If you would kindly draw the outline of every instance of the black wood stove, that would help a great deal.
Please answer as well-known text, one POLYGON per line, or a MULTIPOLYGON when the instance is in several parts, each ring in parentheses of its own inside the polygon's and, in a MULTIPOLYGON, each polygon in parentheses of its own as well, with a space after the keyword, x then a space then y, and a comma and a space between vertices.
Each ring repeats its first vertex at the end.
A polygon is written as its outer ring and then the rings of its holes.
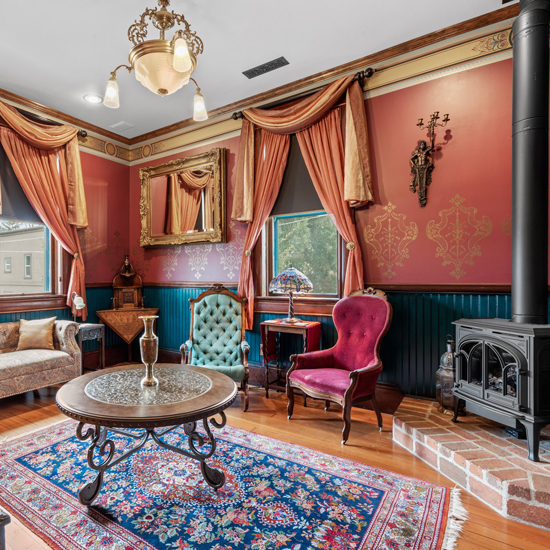
POLYGON ((524 427, 528 442, 530 460, 539 461, 540 430, 550 423, 550 326, 548 322, 548 228, 549 80, 550 0, 520 0, 520 13, 513 26, 513 107, 512 146, 512 319, 463 319, 456 321, 456 380, 453 392, 457 398, 454 422, 457 418, 460 399, 465 402, 468 411, 493 420, 519 431, 524 427))

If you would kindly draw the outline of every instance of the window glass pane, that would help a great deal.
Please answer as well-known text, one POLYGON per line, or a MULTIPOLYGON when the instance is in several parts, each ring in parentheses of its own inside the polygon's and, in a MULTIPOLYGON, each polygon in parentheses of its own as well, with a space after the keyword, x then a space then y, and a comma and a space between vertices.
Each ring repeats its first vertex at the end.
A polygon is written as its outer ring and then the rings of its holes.
POLYGON ((329 217, 325 212, 274 217, 274 270, 273 277, 291 265, 306 275, 313 282, 313 294, 325 294, 338 295, 338 268, 337 231, 329 217))
POLYGON ((51 261, 50 254, 50 232, 44 224, 0 218, 0 265, 4 264, 4 270, 0 270, 0 295, 32 294, 50 292, 50 265, 51 261))

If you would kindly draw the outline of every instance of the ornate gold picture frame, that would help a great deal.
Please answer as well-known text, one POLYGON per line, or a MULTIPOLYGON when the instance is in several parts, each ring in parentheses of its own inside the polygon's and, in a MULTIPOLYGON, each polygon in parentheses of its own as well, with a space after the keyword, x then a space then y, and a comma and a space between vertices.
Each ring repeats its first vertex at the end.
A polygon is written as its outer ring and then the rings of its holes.
MULTIPOLYGON (((205 153, 189 157, 173 160, 157 166, 140 169, 141 190, 140 207, 141 224, 140 247, 168 246, 172 245, 226 242, 226 150, 222 148, 215 148, 205 153), (194 230, 178 234, 156 234, 153 230, 153 181, 164 177, 168 178, 185 171, 199 171, 201 170, 212 170, 211 186, 211 199, 213 207, 210 226, 199 230, 194 230)), ((155 195, 155 201, 159 202, 159 197, 155 195)), ((161 215, 157 211, 155 215, 161 215)))

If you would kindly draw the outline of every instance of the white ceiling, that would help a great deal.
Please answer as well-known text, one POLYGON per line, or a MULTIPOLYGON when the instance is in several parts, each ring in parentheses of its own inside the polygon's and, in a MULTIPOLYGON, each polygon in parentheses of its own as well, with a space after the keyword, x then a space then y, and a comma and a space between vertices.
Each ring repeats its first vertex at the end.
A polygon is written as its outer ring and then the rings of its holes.
MULTIPOLYGON (((184 15, 205 44, 204 53, 198 57, 198 67, 194 75, 202 90, 208 109, 217 108, 331 68, 440 29, 501 8, 502 0, 277 0, 172 0, 170 8, 184 15), (281 56, 286 57, 290 65, 250 80, 241 72, 281 56)), ((0 8, 0 87, 106 129, 122 121, 134 124, 133 128, 119 133, 129 138, 166 126, 191 117, 194 86, 187 86, 169 97, 154 96, 123 69, 118 74, 121 107, 115 110, 86 103, 82 96, 91 93, 102 95, 110 72, 119 64, 126 63, 131 44, 127 38, 127 29, 146 7, 155 8, 157 0, 10 0, 2 0, 0 8)), ((158 31, 150 27, 149 37, 158 37, 158 31)))

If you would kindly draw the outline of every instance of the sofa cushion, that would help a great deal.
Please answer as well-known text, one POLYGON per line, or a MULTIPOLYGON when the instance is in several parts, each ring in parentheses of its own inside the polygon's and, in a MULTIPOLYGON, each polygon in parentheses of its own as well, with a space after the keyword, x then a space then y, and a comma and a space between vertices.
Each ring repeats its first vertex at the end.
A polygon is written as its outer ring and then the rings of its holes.
POLYGON ((54 350, 53 335, 53 327, 57 317, 50 317, 52 318, 30 320, 20 319, 19 339, 17 351, 33 349, 41 349, 54 350))
POLYGON ((16 322, 0 323, 0 354, 14 352, 17 348, 19 337, 19 321, 16 322))
POLYGON ((219 365, 215 365, 203 364, 202 367, 210 369, 224 374, 232 379, 233 381, 238 382, 242 381, 245 378, 246 372, 243 364, 230 366, 219 365))
POLYGON ((0 380, 4 380, 13 377, 38 373, 74 364, 74 358, 67 353, 57 350, 50 350, 35 349, 31 350, 17 351, 10 353, 5 353, 0 355, 0 380))

